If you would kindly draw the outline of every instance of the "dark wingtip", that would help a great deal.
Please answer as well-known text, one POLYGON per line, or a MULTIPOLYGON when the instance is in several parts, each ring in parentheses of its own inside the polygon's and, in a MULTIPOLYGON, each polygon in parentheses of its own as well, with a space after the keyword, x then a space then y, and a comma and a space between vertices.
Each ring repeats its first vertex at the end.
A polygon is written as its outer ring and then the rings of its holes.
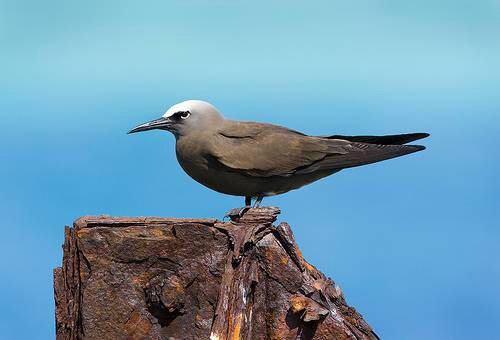
POLYGON ((426 149, 426 147, 422 145, 408 145, 405 147, 410 147, 415 149, 414 152, 422 151, 426 149))
POLYGON ((391 135, 379 136, 350 136, 336 135, 325 137, 331 139, 340 139, 347 140, 352 142, 356 142, 372 144, 385 145, 401 145, 415 141, 430 136, 430 134, 426 133, 410 133, 406 134, 391 135))
MULTIPOLYGON (((431 135, 428 133, 412 133, 408 134, 400 135, 402 137, 406 137, 406 140, 402 139, 401 142, 406 143, 418 140, 429 137, 431 135)), ((398 136, 397 134, 396 137, 398 136)))

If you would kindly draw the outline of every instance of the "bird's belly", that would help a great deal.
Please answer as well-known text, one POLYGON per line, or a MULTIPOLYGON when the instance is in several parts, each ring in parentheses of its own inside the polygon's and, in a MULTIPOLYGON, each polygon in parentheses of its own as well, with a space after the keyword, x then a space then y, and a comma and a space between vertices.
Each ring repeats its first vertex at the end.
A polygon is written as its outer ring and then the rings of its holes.
POLYGON ((245 176, 235 173, 222 171, 208 167, 201 159, 194 162, 178 157, 179 164, 188 175, 196 181, 205 186, 211 189, 221 193, 238 196, 252 196, 256 189, 256 184, 245 176))
POLYGON ((278 176, 264 177, 247 176, 236 172, 230 172, 212 168, 207 166, 207 163, 202 158, 198 158, 193 161, 187 160, 177 155, 179 163, 183 169, 188 175, 201 184, 211 189, 221 193, 238 196, 250 196, 255 197, 259 195, 270 196, 284 193, 302 187, 337 171, 332 170, 305 175, 294 175, 287 177, 278 176))

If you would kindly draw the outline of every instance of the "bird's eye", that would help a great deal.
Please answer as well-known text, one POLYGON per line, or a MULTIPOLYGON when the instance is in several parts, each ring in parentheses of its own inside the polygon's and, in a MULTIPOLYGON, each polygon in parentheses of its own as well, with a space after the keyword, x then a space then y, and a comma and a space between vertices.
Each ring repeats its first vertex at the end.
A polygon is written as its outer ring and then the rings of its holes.
POLYGON ((180 115, 181 120, 182 119, 186 119, 190 116, 190 112, 188 111, 184 111, 186 112, 182 112, 180 115))

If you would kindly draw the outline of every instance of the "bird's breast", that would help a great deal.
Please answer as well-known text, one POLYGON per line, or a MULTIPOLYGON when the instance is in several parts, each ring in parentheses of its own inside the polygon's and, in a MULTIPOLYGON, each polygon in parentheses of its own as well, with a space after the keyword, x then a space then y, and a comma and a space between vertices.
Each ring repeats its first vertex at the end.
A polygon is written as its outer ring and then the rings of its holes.
POLYGON ((210 139, 205 138, 205 142, 192 138, 184 138, 178 140, 176 144, 176 154, 178 162, 184 171, 192 178, 201 184, 211 189, 224 193, 228 193, 223 190, 227 187, 223 184, 226 181, 225 174, 218 172, 210 167, 207 157, 209 157, 209 153, 207 143, 210 139))
POLYGON ((184 138, 185 139, 179 139, 176 144, 176 155, 179 163, 186 173, 187 173, 192 177, 198 177, 203 174, 203 172, 207 170, 207 164, 206 159, 204 156, 203 144, 197 141, 184 138))
POLYGON ((184 171, 192 178, 201 184, 211 189, 225 194, 241 196, 253 195, 256 191, 255 184, 247 177, 234 172, 228 172, 218 168, 214 168, 209 161, 209 158, 214 156, 210 153, 209 139, 205 139, 204 142, 194 139, 179 139, 176 144, 176 155, 179 163, 184 171))

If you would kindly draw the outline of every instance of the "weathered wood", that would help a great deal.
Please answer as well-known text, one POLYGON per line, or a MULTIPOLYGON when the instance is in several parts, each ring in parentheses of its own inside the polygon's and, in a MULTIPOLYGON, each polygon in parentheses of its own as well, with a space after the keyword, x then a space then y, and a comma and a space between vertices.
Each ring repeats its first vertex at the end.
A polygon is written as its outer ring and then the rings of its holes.
POLYGON ((304 260, 288 224, 272 225, 280 211, 272 207, 250 209, 238 222, 223 222, 212 219, 180 219, 153 217, 132 218, 100 217, 83 217, 75 222, 73 228, 66 227, 62 268, 54 269, 54 291, 56 306, 56 330, 58 339, 329 339, 377 339, 376 335, 355 309, 348 306, 338 285, 304 260))

